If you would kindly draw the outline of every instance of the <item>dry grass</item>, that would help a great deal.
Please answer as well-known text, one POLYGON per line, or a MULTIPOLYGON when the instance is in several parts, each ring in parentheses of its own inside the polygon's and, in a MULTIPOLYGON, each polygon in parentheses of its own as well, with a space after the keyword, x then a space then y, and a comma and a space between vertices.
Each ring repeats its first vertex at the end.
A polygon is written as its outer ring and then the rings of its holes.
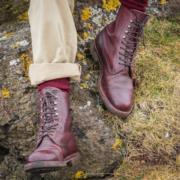
POLYGON ((143 164, 136 164, 124 162, 123 164, 115 174, 114 180, 179 180, 180 174, 177 169, 167 165, 162 166, 162 165, 157 166, 157 165, 152 166, 148 166, 143 164))

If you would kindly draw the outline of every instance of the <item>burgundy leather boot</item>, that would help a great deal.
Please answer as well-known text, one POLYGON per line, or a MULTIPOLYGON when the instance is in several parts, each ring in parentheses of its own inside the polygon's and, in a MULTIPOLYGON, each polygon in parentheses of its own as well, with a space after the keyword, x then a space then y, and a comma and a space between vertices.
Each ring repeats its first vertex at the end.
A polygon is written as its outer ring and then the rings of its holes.
POLYGON ((25 170, 29 172, 36 172, 40 173, 44 172, 53 171, 57 169, 62 166, 66 166, 69 162, 71 164, 75 162, 79 157, 74 136, 71 130, 71 119, 69 109, 69 93, 53 87, 46 87, 40 91, 40 110, 41 108, 40 116, 41 114, 40 120, 40 124, 37 141, 37 145, 33 153, 28 157, 28 161, 25 166, 25 170))
POLYGON ((132 9, 129 9, 123 6, 121 6, 115 21, 105 27, 97 36, 91 48, 91 52, 94 59, 98 60, 100 67, 100 76, 98 82, 98 86, 100 95, 103 101, 106 106, 111 112, 116 114, 125 119, 131 112, 133 108, 134 80, 134 57, 137 46, 139 39, 143 32, 143 28, 148 18, 146 14, 140 11, 132 9))

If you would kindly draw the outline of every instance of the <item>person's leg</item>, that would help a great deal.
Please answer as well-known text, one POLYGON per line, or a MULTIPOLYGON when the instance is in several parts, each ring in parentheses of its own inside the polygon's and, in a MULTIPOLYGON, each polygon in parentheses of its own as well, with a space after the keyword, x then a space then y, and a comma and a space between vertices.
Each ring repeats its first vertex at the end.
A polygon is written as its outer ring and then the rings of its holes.
POLYGON ((146 8, 147 4, 147 0, 121 0, 122 4, 120 8, 115 21, 105 27, 97 36, 95 40, 94 44, 91 49, 93 57, 99 61, 100 61, 100 70, 101 74, 99 78, 99 82, 98 86, 101 97, 105 104, 108 109, 112 112, 124 118, 128 116, 131 112, 133 108, 134 94, 134 55, 136 51, 138 43, 148 16, 144 12, 146 8))
POLYGON ((31 0, 29 12, 29 18, 31 29, 32 42, 33 56, 33 63, 30 67, 29 71, 29 75, 32 85, 37 85, 43 82, 48 81, 54 79, 63 78, 67 77, 76 80, 80 80, 80 66, 74 63, 76 55, 77 49, 77 34, 74 23, 70 7, 73 8, 73 0, 45 0, 31 0))
POLYGON ((69 92, 70 90, 70 85, 69 78, 59 78, 61 79, 57 79, 46 81, 38 85, 38 91, 40 91, 44 89, 45 88, 50 87, 54 87, 62 90, 65 91, 69 92))
POLYGON ((69 102, 69 77, 78 80, 80 76, 80 70, 79 65, 74 63, 77 49, 77 35, 71 11, 73 8, 73 0, 31 0, 29 14, 32 38, 33 56, 34 61, 30 68, 29 74, 32 85, 37 85, 39 90, 40 108, 40 122, 36 148, 28 158, 28 162, 25 166, 25 171, 36 172, 45 172, 55 170, 60 167, 68 164, 66 163, 73 163, 78 157, 77 149, 75 139, 71 129, 71 121, 69 102))

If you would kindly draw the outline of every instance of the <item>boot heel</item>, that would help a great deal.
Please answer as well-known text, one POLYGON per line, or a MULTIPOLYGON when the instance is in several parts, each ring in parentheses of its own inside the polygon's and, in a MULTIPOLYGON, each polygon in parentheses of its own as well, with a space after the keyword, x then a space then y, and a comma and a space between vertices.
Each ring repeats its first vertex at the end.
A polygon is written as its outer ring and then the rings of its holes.
POLYGON ((79 152, 76 156, 76 157, 73 158, 72 161, 71 161, 73 165, 74 165, 78 163, 80 159, 80 155, 79 152))
POLYGON ((80 154, 78 152, 76 155, 69 160, 67 162, 67 166, 71 166, 75 165, 79 162, 80 158, 80 154))

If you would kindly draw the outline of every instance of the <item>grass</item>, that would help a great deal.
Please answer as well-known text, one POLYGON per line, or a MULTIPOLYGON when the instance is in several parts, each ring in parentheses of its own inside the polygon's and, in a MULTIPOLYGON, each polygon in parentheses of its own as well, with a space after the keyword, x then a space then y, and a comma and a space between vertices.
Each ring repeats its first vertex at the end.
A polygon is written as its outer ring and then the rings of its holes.
POLYGON ((180 175, 178 171, 179 161, 180 150, 180 128, 179 124, 180 110, 180 75, 179 71, 180 67, 179 61, 180 53, 180 43, 179 32, 180 26, 176 21, 169 19, 159 19, 152 17, 148 23, 145 32, 145 47, 141 46, 138 53, 137 60, 137 71, 136 73, 138 82, 138 86, 136 89, 136 99, 134 111, 127 121, 123 122, 109 113, 106 113, 106 119, 113 125, 114 131, 122 137, 126 143, 127 149, 127 153, 123 163, 120 168, 116 171, 114 179, 131 180, 131 179, 158 180, 169 180, 178 179, 180 175))
POLYGON ((160 165, 158 166, 156 165, 152 167, 143 165, 141 164, 135 164, 124 162, 124 163, 115 174, 115 178, 113 179, 122 180, 160 180, 178 180, 179 174, 177 169, 167 165, 162 166, 160 165))

